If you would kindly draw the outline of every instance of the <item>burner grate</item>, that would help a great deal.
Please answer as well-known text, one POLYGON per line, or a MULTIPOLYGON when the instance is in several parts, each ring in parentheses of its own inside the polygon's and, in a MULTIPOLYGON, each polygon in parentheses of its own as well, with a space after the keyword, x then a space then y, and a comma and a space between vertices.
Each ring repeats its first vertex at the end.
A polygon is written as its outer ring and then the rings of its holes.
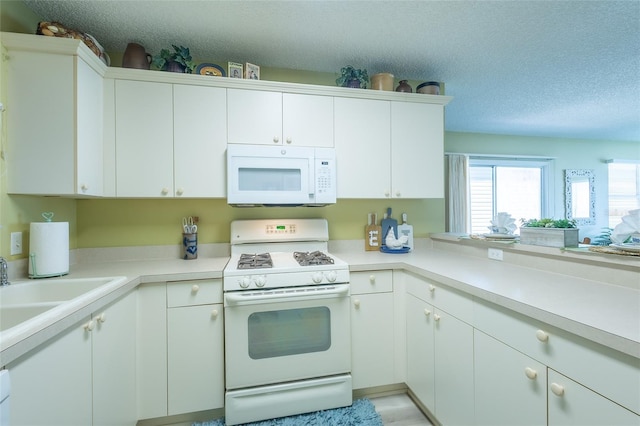
POLYGON ((273 264, 271 256, 269 253, 263 253, 261 254, 241 254, 240 258, 237 265, 237 269, 251 269, 268 268, 272 268, 273 264))
POLYGON ((324 253, 320 251, 315 251, 313 252, 294 252, 293 255, 298 264, 302 266, 325 265, 334 264, 334 260, 330 257, 324 253))

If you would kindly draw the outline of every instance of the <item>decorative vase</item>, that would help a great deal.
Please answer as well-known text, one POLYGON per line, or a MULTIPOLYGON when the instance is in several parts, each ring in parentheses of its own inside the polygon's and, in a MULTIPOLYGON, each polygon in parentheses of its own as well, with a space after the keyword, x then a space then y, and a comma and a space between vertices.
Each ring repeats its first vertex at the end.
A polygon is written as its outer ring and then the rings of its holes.
POLYGON ((164 68, 166 72, 167 71, 170 72, 185 73, 186 67, 179 63, 174 61, 167 61, 164 68))
POLYGON ((126 48, 123 56, 122 65, 123 68, 127 68, 142 69, 149 70, 152 59, 151 55, 146 52, 144 47, 139 44, 135 43, 129 43, 126 48))
POLYGON ((371 89, 378 90, 393 91, 394 75, 389 73, 379 73, 371 76, 371 89))
POLYGON ((360 80, 355 78, 348 81, 346 87, 353 88, 360 88, 361 86, 360 80))
POLYGON ((395 90, 397 92, 401 92, 412 93, 413 89, 412 88, 408 83, 407 80, 401 80, 395 90))

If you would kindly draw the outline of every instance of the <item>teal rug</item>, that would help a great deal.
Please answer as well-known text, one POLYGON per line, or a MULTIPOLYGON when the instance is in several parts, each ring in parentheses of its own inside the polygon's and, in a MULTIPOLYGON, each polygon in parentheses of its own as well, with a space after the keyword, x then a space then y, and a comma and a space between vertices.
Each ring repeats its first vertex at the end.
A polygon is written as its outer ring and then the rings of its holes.
MULTIPOLYGON (((244 424, 246 426, 354 426, 383 426, 383 423, 372 402, 365 398, 354 401, 351 406, 328 410, 324 410, 293 416, 244 424)), ((214 420, 201 423, 193 423, 193 426, 225 426, 224 418, 214 420)))

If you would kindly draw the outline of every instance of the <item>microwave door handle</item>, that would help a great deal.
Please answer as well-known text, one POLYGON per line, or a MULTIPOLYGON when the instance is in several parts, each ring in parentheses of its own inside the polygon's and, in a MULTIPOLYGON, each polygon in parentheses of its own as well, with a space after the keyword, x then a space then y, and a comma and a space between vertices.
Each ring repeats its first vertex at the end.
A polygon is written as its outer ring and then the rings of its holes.
POLYGON ((309 161, 309 174, 308 179, 309 183, 308 187, 309 191, 309 197, 314 199, 316 186, 315 181, 315 158, 310 158, 309 161))

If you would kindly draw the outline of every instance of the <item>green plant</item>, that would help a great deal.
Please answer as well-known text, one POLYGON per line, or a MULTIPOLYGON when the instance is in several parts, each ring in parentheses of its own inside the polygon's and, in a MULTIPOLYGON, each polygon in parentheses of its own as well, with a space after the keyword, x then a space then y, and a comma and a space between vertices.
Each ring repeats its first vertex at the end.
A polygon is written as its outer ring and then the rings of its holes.
POLYGON ((192 59, 189 48, 181 46, 172 45, 174 51, 172 52, 167 49, 162 49, 158 55, 154 55, 152 59, 152 64, 160 70, 166 70, 167 64, 170 62, 175 62, 185 67, 185 73, 192 73, 195 68, 195 64, 192 59))
POLYGON ((576 224, 575 220, 560 219, 556 220, 548 218, 541 219, 521 219, 522 227, 550 228, 576 228, 576 224))
POLYGON ((347 87, 351 81, 356 80, 358 81, 361 88, 366 88, 369 81, 369 77, 366 69, 356 69, 350 65, 341 68, 341 75, 336 81, 336 85, 343 87, 347 87))

